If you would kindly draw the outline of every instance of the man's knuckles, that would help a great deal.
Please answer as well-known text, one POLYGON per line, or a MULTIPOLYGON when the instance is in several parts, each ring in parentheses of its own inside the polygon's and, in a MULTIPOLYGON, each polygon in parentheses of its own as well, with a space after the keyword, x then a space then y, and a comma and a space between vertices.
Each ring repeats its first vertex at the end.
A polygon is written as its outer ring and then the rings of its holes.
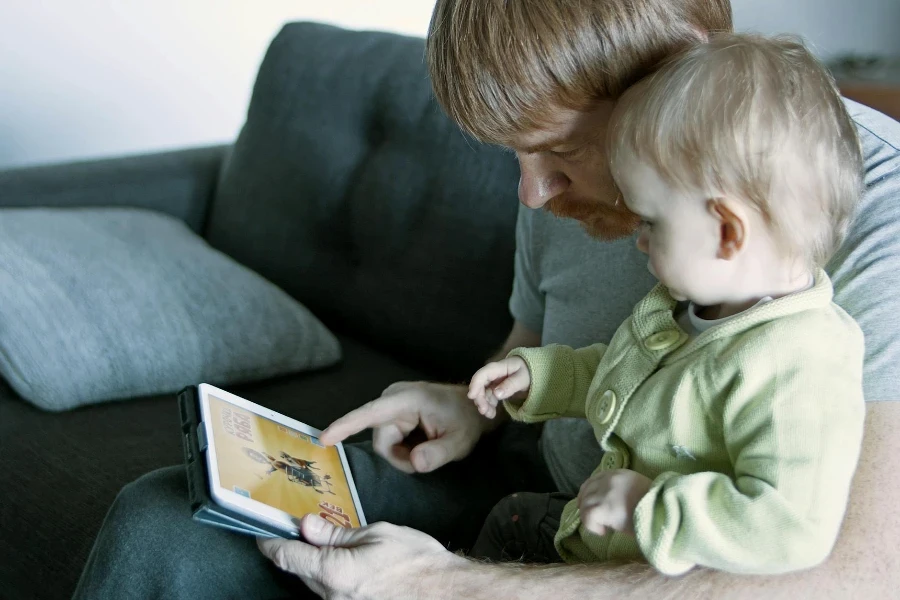
POLYGON ((382 397, 394 394, 408 388, 411 385, 410 382, 396 382, 391 384, 386 388, 383 391, 381 395, 382 397))
POLYGON ((302 576, 308 575, 311 565, 301 559, 298 544, 286 541, 279 541, 273 551, 267 552, 274 564, 281 570, 302 576))

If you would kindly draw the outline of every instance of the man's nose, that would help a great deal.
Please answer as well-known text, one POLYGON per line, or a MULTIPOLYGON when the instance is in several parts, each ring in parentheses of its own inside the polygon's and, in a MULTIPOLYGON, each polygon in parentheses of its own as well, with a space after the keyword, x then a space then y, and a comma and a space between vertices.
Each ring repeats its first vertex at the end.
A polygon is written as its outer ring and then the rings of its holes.
POLYGON ((518 191, 520 202, 529 208, 536 209, 543 207, 550 200, 566 191, 571 183, 566 175, 554 169, 552 163, 539 153, 533 154, 519 154, 520 169, 521 173, 518 191))

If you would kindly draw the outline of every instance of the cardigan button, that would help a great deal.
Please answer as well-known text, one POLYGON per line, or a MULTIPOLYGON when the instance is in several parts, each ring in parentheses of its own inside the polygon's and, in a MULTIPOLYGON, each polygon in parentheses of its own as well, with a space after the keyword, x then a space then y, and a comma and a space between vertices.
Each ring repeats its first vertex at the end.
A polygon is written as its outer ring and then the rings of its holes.
POLYGON ((608 390, 601 396, 601 400, 597 410, 598 419, 601 425, 606 424, 612 419, 616 408, 617 400, 616 394, 612 390, 608 390))
POLYGON ((602 459, 602 466, 605 471, 624 468, 625 464, 624 456, 619 452, 613 450, 605 453, 602 459))
POLYGON ((648 336, 645 341, 645 344, 648 349, 652 351, 656 351, 668 349, 677 343, 681 339, 681 334, 675 330, 667 330, 648 336))

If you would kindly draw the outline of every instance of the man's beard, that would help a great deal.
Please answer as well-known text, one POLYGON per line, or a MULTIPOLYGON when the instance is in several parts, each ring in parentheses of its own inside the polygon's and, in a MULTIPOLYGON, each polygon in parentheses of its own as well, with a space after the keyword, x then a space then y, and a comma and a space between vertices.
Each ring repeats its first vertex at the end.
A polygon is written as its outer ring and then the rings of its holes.
POLYGON ((640 218, 626 208, 624 203, 613 205, 600 201, 591 201, 564 194, 551 199, 545 206, 546 210, 558 217, 571 218, 579 221, 589 236, 606 241, 611 241, 629 236, 635 231, 640 222, 640 218))

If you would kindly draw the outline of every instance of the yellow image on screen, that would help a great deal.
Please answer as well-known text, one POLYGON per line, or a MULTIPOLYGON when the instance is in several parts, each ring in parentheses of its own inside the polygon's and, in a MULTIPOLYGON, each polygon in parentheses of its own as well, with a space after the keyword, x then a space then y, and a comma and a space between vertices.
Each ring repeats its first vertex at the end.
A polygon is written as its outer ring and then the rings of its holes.
POLYGON ((220 484, 222 488, 261 502, 299 518, 310 513, 318 514, 336 525, 347 527, 359 527, 360 523, 337 449, 333 447, 323 447, 316 438, 245 410, 209 394, 209 402, 220 484))

